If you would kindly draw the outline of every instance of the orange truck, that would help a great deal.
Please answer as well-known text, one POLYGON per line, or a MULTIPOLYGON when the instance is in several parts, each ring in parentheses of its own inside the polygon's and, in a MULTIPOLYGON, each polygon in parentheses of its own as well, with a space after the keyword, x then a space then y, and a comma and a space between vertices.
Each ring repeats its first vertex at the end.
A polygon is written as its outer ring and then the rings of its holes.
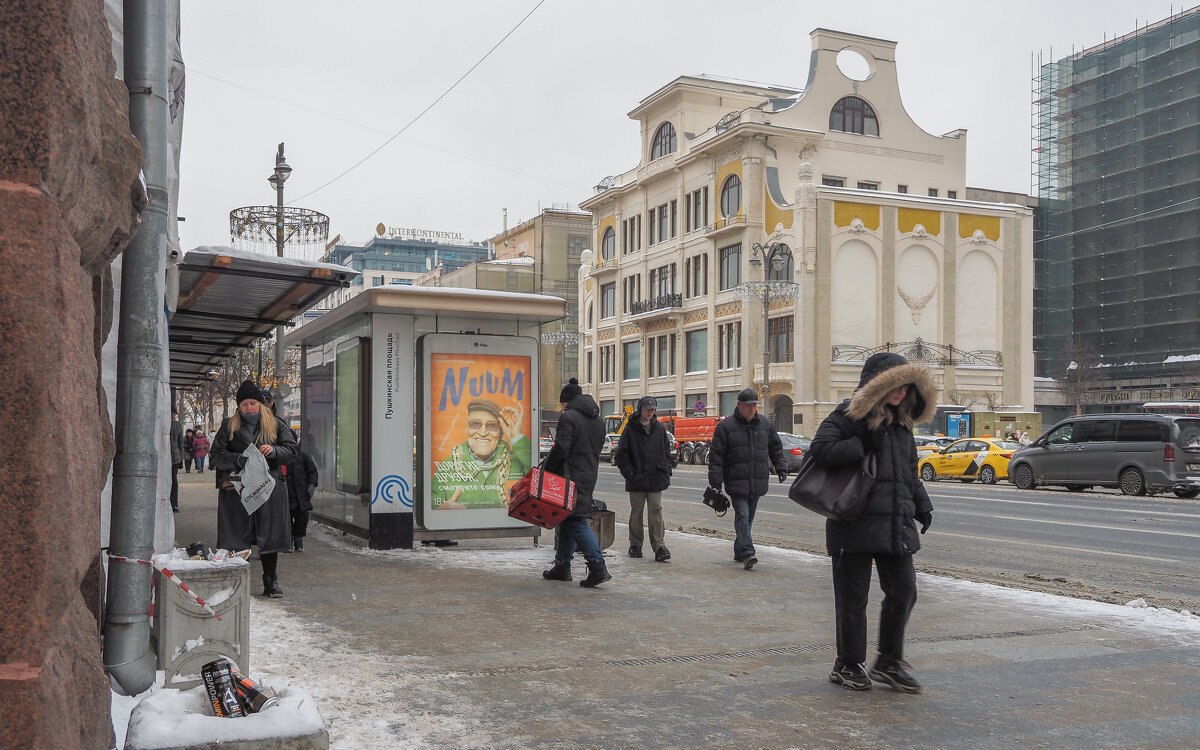
POLYGON ((664 416, 659 418, 674 435, 680 464, 705 464, 716 425, 722 418, 717 416, 689 417, 664 416))
MULTIPOLYGON (((717 416, 693 417, 681 417, 662 412, 658 418, 670 433, 674 434, 676 453, 679 463, 690 464, 705 464, 715 428, 722 418, 717 416)), ((605 418, 607 431, 614 445, 632 414, 632 407, 626 406, 622 413, 610 415, 605 418)))

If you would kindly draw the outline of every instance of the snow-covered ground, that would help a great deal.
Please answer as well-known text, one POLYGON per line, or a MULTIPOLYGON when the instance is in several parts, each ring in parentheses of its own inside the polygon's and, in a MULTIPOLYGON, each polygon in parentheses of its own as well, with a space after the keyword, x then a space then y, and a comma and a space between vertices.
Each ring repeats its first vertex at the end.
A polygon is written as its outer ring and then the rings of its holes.
MULTIPOLYGON (((392 748, 406 750, 444 746, 444 737, 457 736, 460 748, 489 748, 487 733, 478 731, 486 718, 454 697, 449 689, 423 683, 423 690, 446 689, 445 710, 435 715, 408 709, 400 697, 412 686, 402 678, 413 659, 384 653, 369 654, 344 647, 345 636, 312 620, 295 617, 276 601, 254 597, 249 638, 254 645, 254 677, 280 692, 282 706, 245 719, 217 719, 207 716, 207 703, 202 686, 188 691, 164 689, 161 671, 156 686, 134 698, 113 693, 112 718, 119 748, 123 748, 130 714, 139 701, 149 701, 138 714, 143 717, 138 736, 167 736, 185 744, 212 742, 213 722, 218 722, 223 740, 254 739, 285 726, 294 729, 308 719, 306 711, 314 702, 329 732, 331 749, 350 750, 361 748, 392 748)), ((921 575, 921 594, 1031 608, 1049 614, 1070 615, 1096 624, 1173 638, 1186 645, 1200 645, 1200 616, 1150 607, 1139 599, 1122 606, 938 577, 921 575)), ((329 545, 364 556, 391 557, 426 555, 442 566, 527 572, 546 562, 546 549, 457 549, 454 554, 439 554, 433 549, 384 551, 364 549, 318 526, 313 532, 329 545)), ((798 565, 828 566, 827 558, 796 551, 772 548, 772 556, 793 557, 798 565)), ((729 542, 691 535, 689 543, 721 545, 723 554, 729 542)))

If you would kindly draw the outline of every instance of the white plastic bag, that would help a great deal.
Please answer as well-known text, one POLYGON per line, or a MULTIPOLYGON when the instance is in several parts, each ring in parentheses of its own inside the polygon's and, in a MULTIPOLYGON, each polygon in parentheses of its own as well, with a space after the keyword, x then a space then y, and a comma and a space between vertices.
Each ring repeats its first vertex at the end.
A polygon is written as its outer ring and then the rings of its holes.
POLYGON ((256 444, 250 444, 242 454, 246 460, 238 478, 230 477, 248 515, 252 514, 270 498, 275 486, 275 480, 271 475, 265 458, 256 444))

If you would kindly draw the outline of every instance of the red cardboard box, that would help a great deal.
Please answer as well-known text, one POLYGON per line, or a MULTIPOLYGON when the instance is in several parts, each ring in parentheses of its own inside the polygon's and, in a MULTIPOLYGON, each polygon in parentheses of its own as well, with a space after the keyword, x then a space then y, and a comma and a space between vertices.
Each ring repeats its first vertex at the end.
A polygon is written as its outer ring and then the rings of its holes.
POLYGON ((552 529, 573 511, 576 501, 575 483, 557 475, 535 468, 529 472, 511 488, 508 515, 547 529, 552 529))

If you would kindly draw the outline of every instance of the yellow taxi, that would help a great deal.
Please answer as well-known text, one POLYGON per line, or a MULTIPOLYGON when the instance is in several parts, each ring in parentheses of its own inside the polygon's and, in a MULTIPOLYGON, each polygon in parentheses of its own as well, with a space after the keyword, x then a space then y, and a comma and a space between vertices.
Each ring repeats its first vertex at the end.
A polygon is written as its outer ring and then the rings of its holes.
POLYGON ((939 452, 956 439, 942 435, 914 435, 914 440, 919 458, 939 452))
POLYGON ((956 440, 937 453, 920 457, 918 463, 918 473, 923 481, 934 481, 941 478, 954 478, 966 482, 978 480, 985 484, 995 484, 998 480, 1007 478, 1009 461, 1014 453, 1022 447, 1018 442, 985 437, 956 440))

